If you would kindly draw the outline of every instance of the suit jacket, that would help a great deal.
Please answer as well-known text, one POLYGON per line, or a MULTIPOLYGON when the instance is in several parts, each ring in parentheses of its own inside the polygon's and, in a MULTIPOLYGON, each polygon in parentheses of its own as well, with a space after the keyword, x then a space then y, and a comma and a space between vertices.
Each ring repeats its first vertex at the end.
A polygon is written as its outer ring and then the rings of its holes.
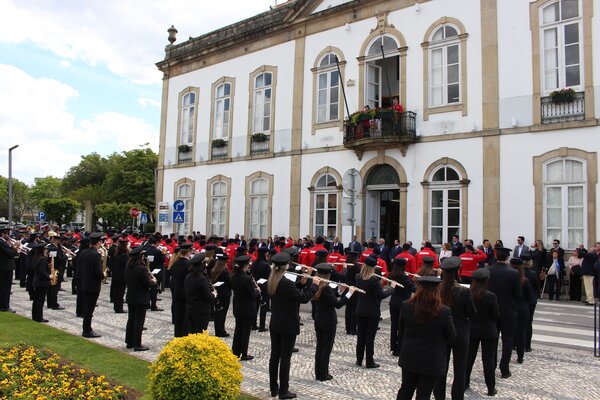
POLYGON ((14 270, 15 260, 17 253, 4 239, 0 238, 0 271, 10 271, 14 270))
POLYGON ((445 376, 447 361, 447 345, 457 337, 449 307, 443 306, 441 312, 429 322, 423 324, 416 322, 413 303, 403 302, 401 310, 399 323, 398 344, 400 351, 399 366, 414 373, 435 376, 445 376))
POLYGON ((144 264, 138 264, 126 268, 124 275, 127 287, 126 301, 128 305, 136 305, 138 306, 149 305, 150 301, 149 291, 151 287, 155 286, 154 282, 151 280, 150 273, 144 264))
POLYGON ((349 248, 353 251, 360 253, 362 252, 362 246, 360 242, 356 241, 349 243, 349 248))
POLYGON ((332 243, 331 250, 335 252, 337 252, 341 254, 344 254, 344 246, 342 242, 338 242, 336 243, 332 243))
POLYGON ((383 290, 379 278, 372 276, 368 280, 364 280, 359 276, 357 274, 356 281, 356 286, 361 289, 362 289, 367 293, 358 293, 359 296, 357 301, 356 312, 357 317, 365 317, 367 318, 380 317, 380 307, 381 301, 392 294, 393 289, 386 291, 383 290))
POLYGON ((396 286, 393 291, 391 295, 390 302, 390 306, 395 308, 400 309, 403 302, 410 299, 411 295, 416 289, 415 285, 412 280, 406 274, 402 274, 399 279, 394 279, 398 282, 405 287, 396 286))
POLYGON ((477 314, 470 289, 458 285, 453 288, 452 297, 452 308, 451 306, 453 321, 457 335, 452 344, 459 346, 466 347, 469 342, 470 320, 477 314))
POLYGON ((171 266, 170 271, 171 275, 170 286, 172 288, 174 300, 180 302, 186 302, 185 289, 185 279, 190 269, 190 260, 184 257, 180 258, 171 266))
POLYGON ((300 332, 300 323, 297 309, 298 303, 307 303, 312 297, 317 287, 311 285, 298 288, 295 283, 283 276, 280 281, 275 292, 270 297, 271 317, 269 325, 270 331, 282 335, 298 335, 300 332))
POLYGON ((464 252, 464 248, 462 243, 459 241, 456 242, 451 244, 452 255, 457 257, 464 252))
POLYGON ((505 263, 498 262, 489 267, 490 272, 489 285, 489 290, 496 295, 499 303, 500 318, 517 318, 517 307, 516 303, 522 294, 522 287, 520 281, 519 273, 514 269, 505 263))
POLYGON ((380 248, 380 258, 384 260, 387 264, 390 264, 391 261, 390 256, 390 250, 389 246, 385 245, 381 245, 380 248))
POLYGON ((213 283, 220 282, 224 283, 216 287, 217 293, 218 298, 230 298, 232 294, 231 283, 231 278, 229 273, 227 269, 225 268, 213 283))
POLYGON ((518 252, 519 246, 515 246, 513 253, 514 258, 515 257, 519 257, 523 254, 525 254, 529 252, 529 247, 523 243, 521 253, 518 252))
POLYGON ((126 282, 125 272, 127 264, 129 258, 128 254, 124 253, 120 253, 119 255, 112 257, 111 266, 112 276, 112 280, 116 282, 126 282))
POLYGON ((231 284, 234 296, 233 299, 233 313, 234 317, 255 317, 257 313, 256 299, 260 296, 252 280, 248 274, 240 271, 231 275, 231 284))
POLYGON ((472 317, 470 327, 470 336, 474 338, 485 339, 498 339, 498 334, 497 321, 499 317, 499 310, 498 301, 496 295, 489 291, 486 291, 485 295, 479 301, 475 302, 475 306, 477 313, 472 317))
POLYGON ((537 299, 540 292, 540 282, 539 277, 535 270, 531 268, 525 268, 525 277, 528 279, 531 286, 532 291, 532 295, 531 304, 537 304, 537 299))
POLYGON ((203 314, 205 315, 210 314, 214 301, 214 297, 212 294, 208 279, 203 272, 195 271, 186 275, 184 284, 186 296, 186 302, 188 313, 194 315, 203 314))
POLYGON ((337 315, 335 310, 341 308, 346 304, 348 299, 344 294, 338 300, 333 289, 327 285, 323 289, 318 300, 313 299, 313 303, 315 304, 315 315, 314 320, 315 326, 318 326, 323 329, 333 329, 337 323, 337 315))
POLYGON ((80 252, 79 253, 77 259, 77 272, 80 277, 80 287, 83 292, 88 292, 99 293, 102 285, 102 281, 104 277, 102 269, 102 257, 95 247, 91 247, 80 252))
POLYGON ((150 270, 152 271, 155 269, 161 269, 161 272, 156 276, 160 278, 162 277, 162 268, 165 264, 165 260, 164 256, 161 251, 157 247, 153 246, 149 246, 146 250, 146 256, 153 256, 153 260, 150 264, 150 270))
POLYGON ((33 287, 50 287, 50 266, 47 258, 42 257, 37 263, 34 267, 33 283, 33 287))

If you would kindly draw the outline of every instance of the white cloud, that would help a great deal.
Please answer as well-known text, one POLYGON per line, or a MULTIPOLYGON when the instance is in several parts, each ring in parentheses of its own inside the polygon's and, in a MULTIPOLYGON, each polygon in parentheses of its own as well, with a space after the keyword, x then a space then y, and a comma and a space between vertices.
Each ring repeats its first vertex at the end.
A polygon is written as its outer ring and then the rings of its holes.
POLYGON ((31 184, 35 177, 51 175, 62 178, 67 170, 78 163, 81 155, 85 155, 95 151, 104 155, 117 151, 130 150, 148 142, 154 151, 158 151, 158 131, 150 124, 140 119, 113 112, 100 112, 91 119, 78 122, 68 107, 70 101, 78 96, 78 92, 70 86, 52 79, 33 77, 13 66, 0 64, 0 137, 0 152, 3 165, 0 165, 0 174, 6 176, 8 167, 4 162, 7 149, 17 143, 21 146, 13 151, 13 177, 31 184))
POLYGON ((273 0, 223 0, 217 5, 204 1, 174 0, 169 1, 157 0, 99 0, 77 1, 51 0, 40 2, 9 0, 0 0, 0 25, 5 33, 0 36, 0 41, 12 43, 31 43, 48 50, 66 60, 80 60, 90 65, 105 64, 111 72, 137 83, 159 83, 162 76, 153 64, 164 57, 164 47, 167 43, 167 30, 172 23, 179 30, 178 43, 190 37, 194 37, 267 10, 270 5, 274 4, 273 0))
POLYGON ((150 106, 158 108, 162 107, 161 106, 161 102, 153 99, 143 97, 138 99, 138 104, 139 104, 144 107, 150 106))
POLYGON ((71 65, 69 61, 65 60, 61 60, 60 63, 60 65, 66 68, 70 67, 70 65, 71 65))

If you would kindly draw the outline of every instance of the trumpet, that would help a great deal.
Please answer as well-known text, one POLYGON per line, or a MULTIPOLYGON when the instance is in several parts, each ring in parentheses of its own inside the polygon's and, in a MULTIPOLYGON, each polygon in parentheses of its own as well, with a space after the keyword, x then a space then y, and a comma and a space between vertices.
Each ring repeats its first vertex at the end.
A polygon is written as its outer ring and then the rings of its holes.
POLYGON ((61 247, 63 251, 67 257, 67 258, 70 262, 73 258, 73 252, 69 249, 63 245, 61 245, 61 247))
POLYGON ((30 248, 22 244, 20 241, 13 238, 9 238, 11 247, 15 248, 16 251, 22 254, 26 255, 30 252, 30 248))

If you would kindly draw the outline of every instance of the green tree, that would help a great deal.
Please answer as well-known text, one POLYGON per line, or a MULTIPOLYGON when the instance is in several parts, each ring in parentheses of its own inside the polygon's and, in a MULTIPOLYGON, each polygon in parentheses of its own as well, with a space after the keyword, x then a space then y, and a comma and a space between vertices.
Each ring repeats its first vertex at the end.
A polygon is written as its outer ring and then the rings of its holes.
POLYGON ((63 193, 67 195, 76 190, 86 186, 101 185, 105 178, 109 167, 108 160, 97 153, 92 153, 83 157, 79 164, 70 168, 63 179, 62 184, 63 193))
POLYGON ((80 208, 80 204, 76 201, 70 198, 57 198, 55 199, 49 199, 43 200, 41 205, 46 214, 48 220, 53 221, 60 226, 65 223, 73 221, 77 213, 80 208))
MULTIPOLYGON (((12 179, 13 201, 13 219, 16 221, 21 221, 22 217, 27 211, 31 211, 30 190, 26 184, 14 178, 12 179)), ((0 215, 8 219, 8 178, 0 176, 0 215)))
POLYGON ((104 227, 106 228, 110 226, 120 229, 124 228, 132 223, 132 219, 129 214, 130 209, 133 207, 141 208, 139 205, 132 203, 123 203, 119 204, 115 202, 103 203, 95 205, 95 213, 98 218, 102 218, 104 227))
POLYGON ((62 197, 62 193, 61 186, 62 184, 61 179, 50 176, 43 178, 36 178, 34 184, 31 188, 31 204, 33 209, 40 211, 42 202, 48 199, 53 199, 62 197))

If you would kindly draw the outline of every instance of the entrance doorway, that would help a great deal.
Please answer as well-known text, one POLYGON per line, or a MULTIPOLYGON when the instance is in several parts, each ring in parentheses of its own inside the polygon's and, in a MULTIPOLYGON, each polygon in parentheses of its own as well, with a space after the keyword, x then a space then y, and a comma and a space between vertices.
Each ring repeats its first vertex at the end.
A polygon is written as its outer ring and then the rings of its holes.
POLYGON ((373 169, 369 174, 366 181, 365 190, 365 239, 368 240, 373 237, 385 239, 388 246, 393 244, 394 239, 399 239, 400 217, 400 203, 399 180, 397 172, 390 165, 384 164, 373 169))

